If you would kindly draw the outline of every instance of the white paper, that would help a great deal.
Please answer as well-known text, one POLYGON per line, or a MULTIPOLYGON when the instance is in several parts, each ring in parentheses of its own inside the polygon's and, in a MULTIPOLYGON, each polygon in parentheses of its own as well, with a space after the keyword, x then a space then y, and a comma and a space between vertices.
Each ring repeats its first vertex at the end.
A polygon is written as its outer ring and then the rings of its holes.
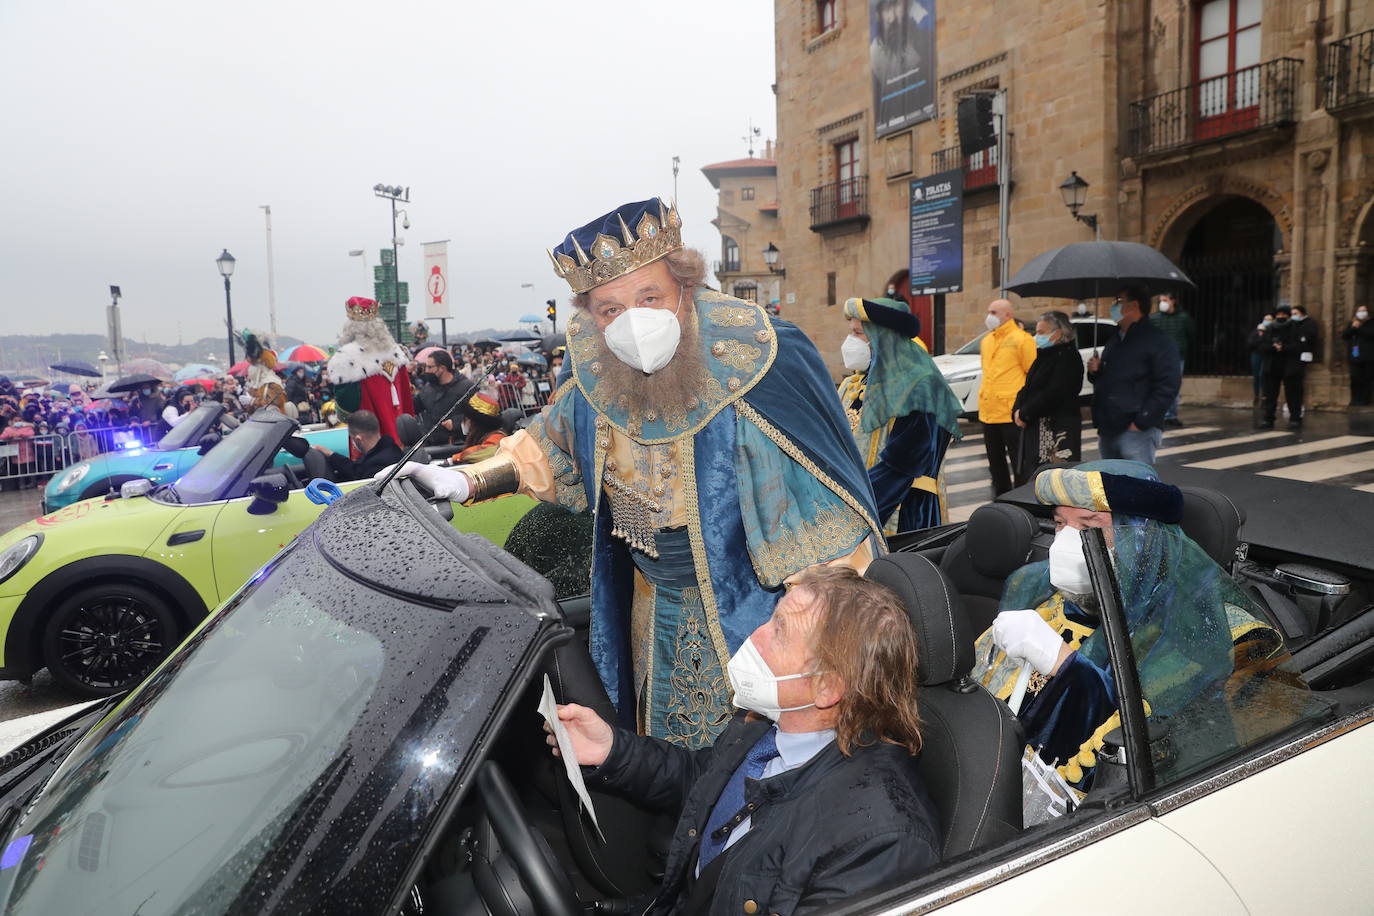
POLYGON ((539 712, 549 724, 556 741, 569 780, 583 807, 587 812, 603 844, 606 840, 597 820, 596 813, 583 779, 582 774, 569 737, 557 714, 557 704, 553 693, 549 676, 545 673, 543 691, 539 704, 539 712))

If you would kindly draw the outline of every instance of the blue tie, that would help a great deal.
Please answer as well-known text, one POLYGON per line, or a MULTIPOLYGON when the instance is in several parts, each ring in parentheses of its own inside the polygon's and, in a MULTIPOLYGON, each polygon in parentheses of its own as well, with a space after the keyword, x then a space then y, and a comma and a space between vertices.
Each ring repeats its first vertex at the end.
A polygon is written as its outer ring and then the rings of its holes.
POLYGON ((768 762, 778 755, 775 728, 770 728, 749 751, 724 788, 708 820, 700 848, 699 866, 703 871, 724 849, 731 833, 725 833, 717 840, 714 835, 742 809, 745 803, 744 787, 746 778, 753 779, 760 778, 768 762))

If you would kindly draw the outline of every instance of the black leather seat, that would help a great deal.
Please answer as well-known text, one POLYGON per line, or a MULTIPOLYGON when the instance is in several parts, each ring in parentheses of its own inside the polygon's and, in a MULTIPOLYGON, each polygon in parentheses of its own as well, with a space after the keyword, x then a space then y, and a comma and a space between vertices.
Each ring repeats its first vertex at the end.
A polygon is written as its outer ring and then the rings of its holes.
POLYGON ((1024 742, 1019 726, 1007 707, 968 676, 974 664, 973 640, 958 592, 948 577, 928 559, 919 555, 896 553, 872 562, 865 576, 893 589, 905 604, 917 634, 919 658, 920 710, 923 726, 923 748, 918 765, 944 826, 944 857, 949 858, 1013 838, 1022 827, 1022 786, 1020 760, 1024 742))
POLYGON ((1231 499, 1218 491, 1203 488, 1180 486, 1183 497, 1183 517, 1179 524, 1186 535, 1196 543, 1225 570, 1230 571, 1235 563, 1240 529, 1245 520, 1245 513, 1231 499))
POLYGON ((981 507, 973 512, 963 533, 947 547, 940 561, 940 567, 953 583, 963 601, 971 640, 990 627, 996 614, 1006 578, 1014 571, 1032 560, 1045 558, 1037 555, 1032 540, 1039 531, 1039 522, 1027 510, 1011 504, 993 503, 981 507))

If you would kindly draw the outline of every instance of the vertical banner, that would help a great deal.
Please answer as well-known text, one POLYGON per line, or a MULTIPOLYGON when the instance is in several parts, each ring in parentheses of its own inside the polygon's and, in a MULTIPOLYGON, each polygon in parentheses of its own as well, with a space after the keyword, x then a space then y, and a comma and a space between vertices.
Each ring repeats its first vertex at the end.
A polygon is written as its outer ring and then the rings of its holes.
POLYGON ((451 318, 448 275, 449 277, 447 240, 422 243, 424 280, 426 294, 426 318, 451 318))
POLYGON ((870 61, 873 79, 875 134, 880 137, 909 127, 914 124, 934 118, 936 114, 935 74, 936 0, 870 0, 870 61))
POLYGON ((963 230, 962 208, 963 186, 963 169, 955 169, 910 181, 910 245, 909 278, 911 294, 915 296, 941 295, 962 290, 963 230))

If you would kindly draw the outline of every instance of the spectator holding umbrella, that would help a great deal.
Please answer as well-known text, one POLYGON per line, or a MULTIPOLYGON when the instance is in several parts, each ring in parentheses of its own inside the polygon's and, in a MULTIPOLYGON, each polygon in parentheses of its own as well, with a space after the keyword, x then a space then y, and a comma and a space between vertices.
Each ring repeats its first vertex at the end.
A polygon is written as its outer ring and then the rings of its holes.
POLYGON ((1020 478, 1027 479, 1042 463, 1057 462, 1078 463, 1081 459, 1081 419, 1079 401, 1084 371, 1082 358, 1077 349, 1074 329, 1068 315, 1061 311, 1049 311, 1038 317, 1034 339, 1037 347, 1036 358, 1013 405, 1013 421, 1021 430, 1020 478))
POLYGON ((1164 416, 1177 394, 1181 381, 1180 361, 1177 348, 1172 339, 1151 324, 1149 319, 1150 299, 1145 290, 1135 284, 1119 288, 1111 313, 1117 324, 1117 333, 1109 337, 1100 355, 1089 358, 1087 373, 1094 386, 1093 418, 1099 433, 1099 449, 1102 459, 1127 459, 1153 465, 1156 451, 1162 440, 1164 416))

